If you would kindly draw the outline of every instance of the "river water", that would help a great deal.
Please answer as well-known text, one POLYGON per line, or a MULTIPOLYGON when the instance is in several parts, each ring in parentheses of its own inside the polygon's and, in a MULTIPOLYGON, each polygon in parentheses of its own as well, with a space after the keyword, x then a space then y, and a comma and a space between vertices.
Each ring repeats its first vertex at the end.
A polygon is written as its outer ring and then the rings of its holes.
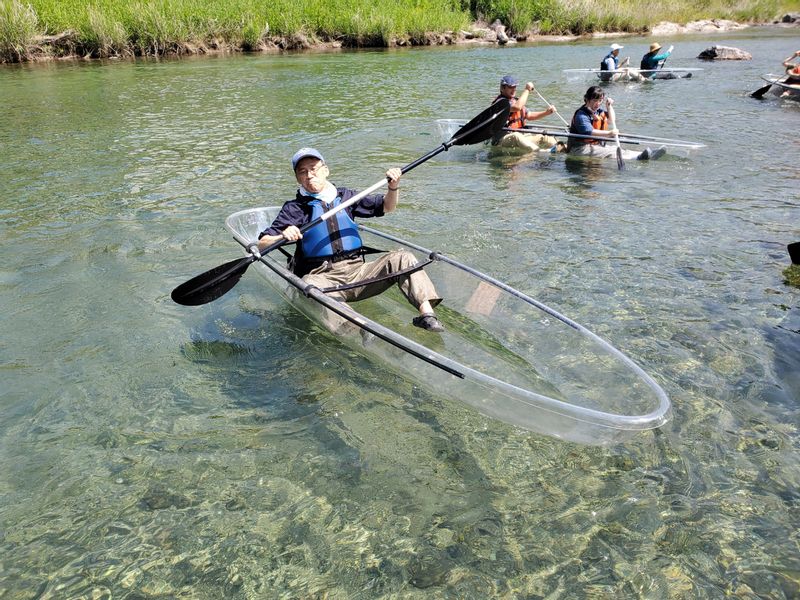
MULTIPOLYGON (((289 157, 301 145, 315 145, 326 154, 334 182, 366 188, 390 166, 405 164, 437 147, 436 118, 471 118, 490 103, 505 72, 529 81, 569 119, 591 81, 568 81, 561 69, 595 66, 605 52, 605 42, 438 48, 266 56, 222 56, 170 61, 63 63, 0 67, 1 342, 0 443, 0 589, 2 598, 796 598, 800 593, 800 432, 800 290, 785 283, 786 243, 800 240, 800 196, 797 189, 799 103, 748 98, 797 46, 797 33, 757 30, 733 36, 675 38, 671 66, 704 67, 693 79, 609 87, 622 131, 703 142, 708 148, 648 163, 574 163, 561 157, 490 157, 483 147, 453 148, 405 176, 400 209, 377 224, 393 233, 448 253, 525 291, 597 332, 634 359, 663 386, 673 401, 673 421, 613 448, 586 447, 519 430, 483 417, 350 350, 285 306, 250 272, 222 300, 194 309, 171 302, 170 290, 194 275, 240 255, 222 224, 228 214, 250 206, 278 204, 294 194, 289 157), (701 63, 696 54, 715 43, 749 50, 753 61, 701 63)), ((623 41, 636 62, 651 39, 629 38, 623 41)))

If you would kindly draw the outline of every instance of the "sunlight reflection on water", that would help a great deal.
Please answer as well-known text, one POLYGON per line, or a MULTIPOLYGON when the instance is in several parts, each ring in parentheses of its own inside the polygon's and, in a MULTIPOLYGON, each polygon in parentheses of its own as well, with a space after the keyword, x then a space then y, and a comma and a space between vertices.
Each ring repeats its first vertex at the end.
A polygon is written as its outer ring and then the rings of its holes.
MULTIPOLYGON (((1 586, 15 597, 394 597, 424 590, 452 597, 796 597, 799 482, 796 417, 800 366, 798 290, 783 283, 787 243, 800 237, 796 183, 783 175, 796 169, 796 106, 746 97, 797 41, 792 36, 748 34, 732 39, 677 38, 674 62, 694 66, 697 53, 714 42, 746 48, 755 56, 750 63, 710 63, 692 80, 610 88, 625 126, 643 134, 701 140, 708 149, 616 171, 615 165, 566 161, 561 157, 490 157, 482 146, 446 152, 404 179, 400 210, 376 225, 424 245, 443 250, 547 303, 608 339, 655 376, 673 398, 674 422, 618 448, 586 448, 512 429, 426 391, 329 338, 247 275, 223 300, 194 310, 172 304, 168 292, 185 279, 238 255, 222 224, 227 215, 246 206, 277 204, 294 194, 288 159, 299 145, 316 144, 328 157, 334 182, 357 186, 376 180, 390 164, 405 164, 439 145, 435 119, 471 117, 493 99, 499 76, 510 71, 535 80, 538 90, 566 116, 577 107, 588 82, 569 83, 561 72, 602 54, 605 43, 272 56, 235 56, 160 62, 3 68, 1 129, 0 198, 3 258, 0 293, 4 316, 0 508, 1 586)), ((631 53, 647 41, 630 38, 631 53)))

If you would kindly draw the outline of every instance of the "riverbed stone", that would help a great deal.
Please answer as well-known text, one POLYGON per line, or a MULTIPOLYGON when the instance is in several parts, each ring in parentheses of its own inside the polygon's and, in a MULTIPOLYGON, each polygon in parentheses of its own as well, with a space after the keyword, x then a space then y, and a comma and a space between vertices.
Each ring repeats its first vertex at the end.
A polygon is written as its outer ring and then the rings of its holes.
POLYGON ((710 48, 703 51, 698 55, 698 58, 704 60, 752 60, 752 54, 737 48, 731 47, 714 45, 710 48))

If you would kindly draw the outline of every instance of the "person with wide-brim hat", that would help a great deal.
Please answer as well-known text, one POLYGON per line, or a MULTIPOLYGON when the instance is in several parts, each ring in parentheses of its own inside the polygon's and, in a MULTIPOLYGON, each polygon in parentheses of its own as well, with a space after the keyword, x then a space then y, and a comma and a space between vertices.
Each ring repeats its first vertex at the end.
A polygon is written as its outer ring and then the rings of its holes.
POLYGON ((640 65, 640 73, 644 78, 651 79, 655 79, 664 62, 672 53, 674 46, 671 45, 666 52, 659 53, 662 47, 657 41, 650 44, 649 51, 642 57, 640 65))

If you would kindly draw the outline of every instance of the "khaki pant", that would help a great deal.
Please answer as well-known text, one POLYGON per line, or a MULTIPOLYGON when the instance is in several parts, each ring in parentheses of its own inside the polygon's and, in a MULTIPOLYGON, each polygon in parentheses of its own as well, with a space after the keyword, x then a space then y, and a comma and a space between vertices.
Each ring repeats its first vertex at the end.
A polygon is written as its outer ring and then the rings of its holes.
POLYGON ((501 148, 523 149, 531 151, 537 151, 541 148, 548 149, 557 144, 554 137, 546 135, 514 132, 511 132, 502 137, 497 145, 501 148))
MULTIPOLYGON (((374 260, 366 262, 361 258, 350 259, 320 266, 303 277, 304 281, 321 289, 378 277, 401 271, 414 265, 418 262, 414 254, 405 250, 395 250, 385 254, 374 260)), ((349 302, 366 299, 384 292, 396 283, 407 300, 416 308, 427 300, 434 307, 442 301, 438 295, 429 277, 422 269, 408 275, 403 276, 397 281, 389 279, 346 290, 325 294, 338 301, 349 302)), ((343 319, 330 311, 326 311, 326 324, 330 330, 335 332, 340 329, 343 319)))

